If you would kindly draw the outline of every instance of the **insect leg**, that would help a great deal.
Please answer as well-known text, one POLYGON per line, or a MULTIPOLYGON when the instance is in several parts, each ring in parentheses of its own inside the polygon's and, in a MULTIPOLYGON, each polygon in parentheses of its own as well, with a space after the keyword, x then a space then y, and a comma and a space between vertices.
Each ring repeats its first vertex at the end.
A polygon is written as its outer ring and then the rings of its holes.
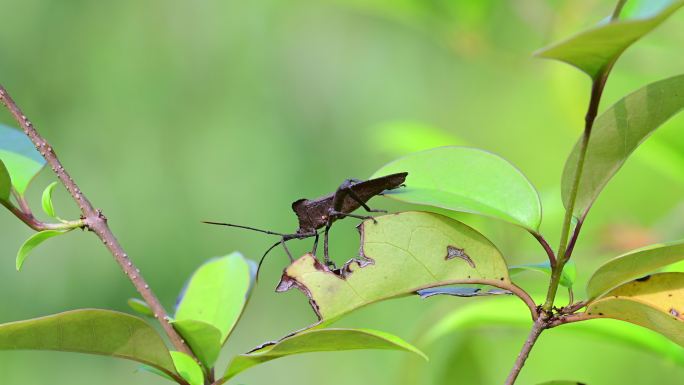
POLYGON ((337 217, 349 217, 356 218, 362 220, 366 220, 370 219, 374 221, 374 223, 377 223, 377 220, 372 216, 363 216, 349 213, 345 213, 336 211, 332 211, 331 214, 337 217))
POLYGON ((315 239, 313 245, 312 252, 311 252, 314 256, 316 255, 319 238, 319 234, 316 230, 315 237, 315 239))
POLYGON ((332 262, 329 256, 329 231, 331 226, 331 222, 327 222, 324 233, 324 261, 326 265, 326 266, 335 268, 335 266, 334 262, 332 262))
POLYGON ((372 209, 364 202, 361 199, 351 188, 346 188, 346 191, 349 196, 358 203, 368 212, 376 212, 387 213, 387 211, 386 210, 376 209, 372 209))
POLYGON ((289 250, 286 245, 286 243, 289 239, 293 239, 291 238, 286 239, 286 237, 282 237, 279 243, 282 245, 288 256, 290 260, 290 262, 294 262, 294 259, 291 254, 289 250))

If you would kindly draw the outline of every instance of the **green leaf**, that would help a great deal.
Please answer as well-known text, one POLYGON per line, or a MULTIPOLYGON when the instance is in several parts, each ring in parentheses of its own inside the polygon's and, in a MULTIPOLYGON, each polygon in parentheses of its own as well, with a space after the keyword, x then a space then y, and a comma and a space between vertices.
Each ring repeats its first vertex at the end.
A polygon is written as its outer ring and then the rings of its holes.
POLYGON ((23 195, 32 179, 33 179, 46 163, 42 157, 36 150, 32 142, 22 132, 0 124, 0 157, 8 171, 14 187, 19 194, 23 195))
POLYGON ((29 320, 8 323, 0 325, 0 350, 41 350, 73 352, 110 356, 136 361, 156 368, 173 377, 177 377, 169 352, 159 334, 142 319, 126 314, 109 310, 89 309, 81 309, 29 320))
MULTIPOLYGON (((443 317, 435 324, 426 330, 417 343, 421 346, 429 346, 453 334, 471 334, 472 330, 497 326, 505 328, 514 328, 523 332, 529 330, 531 321, 526 306, 516 299, 509 297, 499 297, 495 300, 487 301, 469 302, 443 317)), ((663 336, 638 326, 611 319, 597 319, 586 322, 580 322, 567 324, 562 327, 554 329, 554 333, 571 335, 577 337, 589 337, 615 344, 615 343, 666 358, 684 367, 684 355, 680 346, 672 342, 663 336)))
POLYGON ((254 278, 254 264, 247 260, 237 251, 229 255, 211 260, 202 265, 191 277, 176 311, 175 317, 176 321, 190 320, 201 321, 213 326, 221 332, 221 343, 224 343, 241 315, 250 293, 254 278))
POLYGON ((632 323, 658 332, 683 347, 684 344, 684 273, 658 273, 622 285, 612 290, 601 298, 589 304, 587 308, 587 315, 591 317, 607 317, 632 323))
MULTIPOLYGON (((515 275, 527 270, 528 271, 534 271, 541 272, 550 276, 552 272, 549 262, 543 262, 545 263, 516 265, 509 267, 509 272, 511 275, 515 275)), ((565 287, 571 288, 575 282, 576 276, 576 266, 574 261, 569 261, 564 267, 560 280, 560 284, 565 287)))
POLYGON ((141 315, 150 317, 154 317, 154 313, 146 302, 140 299, 136 298, 130 298, 127 303, 131 309, 141 315))
POLYGON ((221 339, 221 332, 212 325, 200 321, 190 320, 172 321, 173 327, 178 331, 188 344, 195 355, 206 368, 213 368, 215 362, 219 355, 222 344, 221 339))
POLYGON ((587 294, 589 301, 597 298, 609 290, 623 283, 646 275, 666 266, 684 259, 684 240, 669 243, 653 245, 626 253, 607 262, 597 269, 589 280, 587 286, 587 294))
POLYGON ((19 250, 17 255, 16 262, 16 267, 17 271, 20 271, 26 259, 31 251, 40 244, 50 238, 60 235, 65 234, 71 230, 45 230, 40 232, 36 233, 26 240, 19 250))
POLYGON ((406 187, 388 192, 384 196, 405 202, 435 207, 458 212, 467 212, 497 218, 536 231, 541 221, 541 205, 537 191, 520 171, 502 158, 489 152, 474 148, 450 146, 437 148, 408 155, 384 166, 374 174, 373 178, 397 172, 408 172, 406 187))
POLYGON ((279 358, 296 354, 315 352, 351 350, 367 349, 398 350, 414 353, 427 360, 427 356, 415 347, 398 337, 385 332, 363 329, 319 329, 306 331, 284 339, 246 354, 236 356, 231 362, 223 378, 224 381, 233 377, 239 373, 256 365, 279 358))
POLYGON ((657 13, 647 18, 632 20, 619 20, 598 26, 580 33, 566 40, 540 50, 535 53, 536 56, 563 61, 583 71, 593 79, 597 79, 605 69, 610 67, 628 47, 658 26, 683 5, 684 1, 675 1, 657 13))
POLYGON ((403 295, 408 295, 427 288, 455 284, 485 284, 507 289, 511 284, 505 262, 501 254, 492 243, 475 230, 458 221, 438 214, 426 212, 405 212, 377 217, 375 222, 371 220, 364 221, 359 227, 361 235, 361 258, 349 260, 341 269, 341 276, 323 266, 312 254, 306 254, 286 268, 277 291, 285 291, 293 287, 298 288, 308 296, 314 310, 320 319, 329 323, 358 308, 379 301, 403 295))
POLYGON ((9 201, 11 192, 11 179, 9 173, 4 164, 0 158, 0 201, 9 201))
POLYGON ((204 375, 201 367, 188 355, 184 353, 176 351, 171 351, 170 354, 178 374, 191 385, 204 385, 204 375))
MULTIPOLYGON (((607 110, 597 118, 588 143, 586 158, 580 181, 574 212, 575 217, 583 218, 603 188, 621 167, 632 152, 659 127, 684 107, 684 74, 650 84, 625 97, 607 110)), ((562 180, 562 190, 565 207, 569 207, 570 193, 575 176, 580 146, 578 141, 566 163, 562 180)))
POLYGON ((58 184, 58 182, 53 182, 43 191, 42 196, 42 207, 44 212, 48 215, 53 218, 57 218, 54 208, 52 200, 52 196, 54 189, 58 184))
POLYGON ((138 367, 137 371, 142 371, 154 374, 161 377, 176 383, 175 379, 164 372, 160 370, 150 366, 146 365, 142 365, 138 367))

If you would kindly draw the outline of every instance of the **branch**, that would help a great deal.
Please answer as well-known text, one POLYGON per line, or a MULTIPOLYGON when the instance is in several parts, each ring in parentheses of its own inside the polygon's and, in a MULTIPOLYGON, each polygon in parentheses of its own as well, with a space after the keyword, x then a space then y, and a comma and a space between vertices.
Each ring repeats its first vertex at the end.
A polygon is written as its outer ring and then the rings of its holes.
POLYGON ((0 85, 0 99, 49 165, 77 204, 82 213, 83 225, 98 236, 102 242, 112 255, 136 289, 148 304, 176 349, 189 355, 195 357, 181 337, 175 330, 169 322, 169 318, 163 307, 124 250, 108 226, 107 219, 100 210, 95 209, 62 165, 52 147, 36 130, 7 92, 5 88, 0 85))
POLYGON ((8 201, 0 200, 0 204, 9 210, 14 215, 32 229, 38 232, 48 230, 67 230, 77 228, 83 228, 84 224, 83 220, 73 221, 65 221, 61 223, 46 223, 36 219, 30 211, 27 211, 25 204, 20 201, 21 207, 17 207, 8 201))
POLYGON ((547 326, 547 320, 545 315, 541 315, 535 322, 526 341, 525 342, 521 351, 518 356, 514 365, 505 382, 505 385, 513 385, 515 382, 527 359, 532 348, 542 332, 547 326))

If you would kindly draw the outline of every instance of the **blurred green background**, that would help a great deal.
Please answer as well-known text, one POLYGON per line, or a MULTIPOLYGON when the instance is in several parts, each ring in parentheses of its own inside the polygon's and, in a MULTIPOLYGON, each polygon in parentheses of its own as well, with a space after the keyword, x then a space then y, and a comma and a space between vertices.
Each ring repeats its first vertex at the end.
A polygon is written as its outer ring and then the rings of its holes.
MULTIPOLYGON (((570 66, 532 58, 534 50, 602 20, 615 3, 607 0, 405 0, 115 1, 0 0, 0 80, 56 150, 83 190, 109 218, 111 227, 169 310, 186 278, 207 258, 237 250, 256 260, 274 239, 254 233, 201 225, 200 220, 220 220, 284 231, 297 227, 289 202, 301 197, 314 197, 332 191, 344 178, 365 178, 383 164, 406 153, 449 143, 481 147, 502 155, 523 170, 540 191, 544 206, 543 234, 556 244, 562 217, 559 183, 563 164, 581 129, 590 81, 570 66)), ((579 278, 578 293, 592 270, 608 258, 650 242, 682 238, 684 224, 684 115, 670 121, 636 153, 605 191, 590 214, 576 253, 579 278)), ((263 365, 237 377, 235 384, 497 384, 503 381, 527 332, 486 327, 440 342, 441 348, 425 349, 434 358, 428 364, 395 352, 327 353, 292 357, 263 365)), ((14 270, 14 254, 31 231, 5 211, 0 211, 0 323, 84 307, 110 308, 127 311, 126 301, 135 291, 95 237, 77 231, 37 248, 21 273, 14 270)), ((520 379, 520 385, 558 378, 576 379, 592 384, 681 384, 684 368, 648 353, 556 330, 543 335, 520 379)), ((67 353, 0 352, 1 384, 164 384, 164 380, 136 371, 135 363, 67 353)), ((224 362, 233 354, 312 323, 315 318, 301 292, 273 293, 286 258, 279 249, 266 264, 255 293, 222 358, 224 362)), ((609 81, 603 108, 640 85, 679 73, 683 67, 684 11, 625 53, 609 81)), ((450 298, 404 298, 365 308, 339 323, 394 332, 412 342, 438 318, 470 300, 450 298)), ((517 228, 487 220, 464 218, 494 240, 511 264, 539 262, 545 258, 531 237, 517 228)), ((358 243, 353 221, 345 221, 332 230, 333 255, 340 263, 353 255, 358 243)), ((79 215, 64 190, 56 192, 56 210, 69 219, 79 215)), ((530 273, 517 277, 517 282, 536 294, 542 290, 547 278, 530 273)), ((41 188, 54 180, 50 172, 42 172, 28 195, 37 211, 41 188)), ((372 205, 400 210, 396 203, 376 198, 372 205)), ((302 241, 293 248, 303 252, 310 244, 302 241)), ((3 110, 0 122, 14 123, 3 110)))

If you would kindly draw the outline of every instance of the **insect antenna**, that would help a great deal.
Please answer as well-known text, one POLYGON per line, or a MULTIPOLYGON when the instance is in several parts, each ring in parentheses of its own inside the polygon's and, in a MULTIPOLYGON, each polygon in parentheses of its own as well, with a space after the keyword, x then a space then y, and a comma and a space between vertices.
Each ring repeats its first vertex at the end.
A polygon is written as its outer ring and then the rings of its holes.
POLYGON ((266 257, 272 249, 273 249, 277 246, 282 243, 282 240, 275 243, 266 250, 259 262, 258 265, 255 278, 255 281, 258 282, 259 276, 260 271, 263 263, 266 257))
POLYGON ((246 229, 271 235, 285 236, 285 234, 256 228, 247 226, 233 224, 218 222, 206 221, 202 221, 202 223, 214 225, 226 226, 231 227, 246 229))

